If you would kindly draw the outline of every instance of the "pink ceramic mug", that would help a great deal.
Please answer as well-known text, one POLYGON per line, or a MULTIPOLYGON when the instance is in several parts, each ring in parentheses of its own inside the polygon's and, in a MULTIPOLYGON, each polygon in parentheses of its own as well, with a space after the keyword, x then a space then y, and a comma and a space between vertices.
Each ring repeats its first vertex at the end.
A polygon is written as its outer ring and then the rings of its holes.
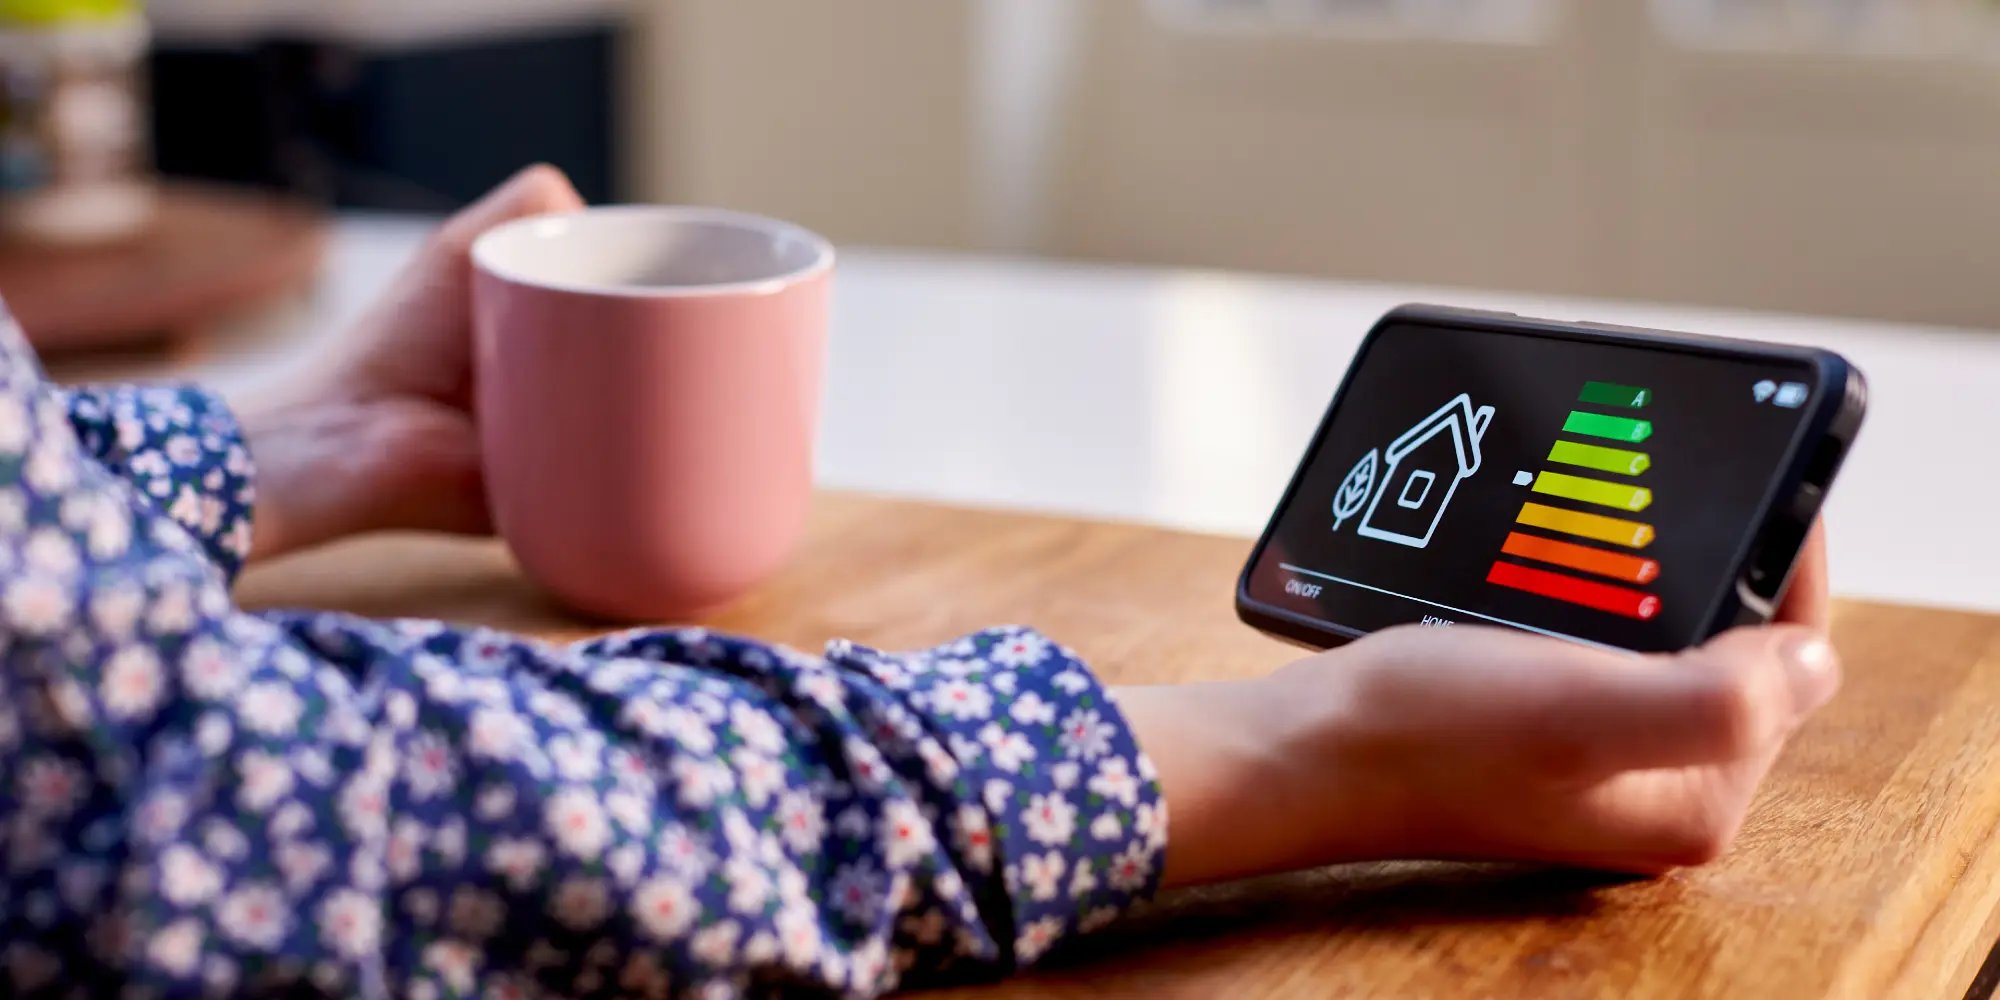
POLYGON ((781 566, 801 535, 812 489, 812 451, 823 368, 833 249, 824 239, 789 223, 733 211, 629 205, 518 220, 484 233, 473 245, 477 409, 488 499, 499 531, 530 578, 579 610, 614 618, 646 621, 697 614, 738 598, 781 566))

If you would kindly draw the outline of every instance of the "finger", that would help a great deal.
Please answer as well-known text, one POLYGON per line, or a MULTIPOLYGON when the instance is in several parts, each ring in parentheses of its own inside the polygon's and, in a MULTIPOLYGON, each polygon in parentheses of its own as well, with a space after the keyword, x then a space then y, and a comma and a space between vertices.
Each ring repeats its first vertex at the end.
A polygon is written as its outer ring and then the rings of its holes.
POLYGON ((502 223, 523 217, 583 209, 584 202, 565 175, 558 168, 545 164, 537 164, 521 170, 476 202, 453 216, 441 229, 433 250, 455 256, 465 255, 478 235, 502 223))
POLYGON ((1816 520, 1807 537, 1776 615, 1776 621, 1805 625, 1823 631, 1829 627, 1831 616, 1831 600, 1829 594, 1829 573, 1823 520, 1816 520))
POLYGON ((1590 782, 1620 771, 1726 763, 1748 759, 1777 744, 1832 694, 1838 683, 1838 668, 1831 648, 1816 632, 1796 626, 1737 629, 1694 649, 1675 655, 1591 662, 1586 670, 1574 670, 1561 698, 1549 704, 1543 746, 1552 773, 1590 782))

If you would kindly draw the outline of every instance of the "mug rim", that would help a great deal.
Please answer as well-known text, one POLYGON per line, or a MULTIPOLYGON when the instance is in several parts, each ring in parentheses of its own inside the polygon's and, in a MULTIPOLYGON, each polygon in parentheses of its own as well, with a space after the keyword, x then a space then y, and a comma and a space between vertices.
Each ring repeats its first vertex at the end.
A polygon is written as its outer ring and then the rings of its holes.
POLYGON ((590 206, 575 210, 522 217, 494 226, 473 239, 469 254, 476 269, 511 283, 528 287, 586 295, 640 298, 683 298, 728 295, 760 295, 774 293, 807 281, 832 268, 837 251, 825 237, 800 225, 761 214, 721 208, 679 205, 638 204, 590 206), (800 267, 775 275, 738 281, 691 284, 627 285, 556 280, 526 273, 493 260, 498 242, 523 230, 545 228, 588 216, 659 216, 663 221, 719 223, 744 231, 799 238, 813 250, 812 260, 800 267))

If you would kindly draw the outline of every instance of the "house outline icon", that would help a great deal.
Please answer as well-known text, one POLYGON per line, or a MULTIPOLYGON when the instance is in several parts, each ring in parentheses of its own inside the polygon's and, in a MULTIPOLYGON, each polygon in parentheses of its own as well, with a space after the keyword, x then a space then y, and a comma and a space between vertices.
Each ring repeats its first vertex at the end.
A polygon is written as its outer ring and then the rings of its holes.
POLYGON ((1460 482, 1477 472, 1482 462, 1480 443, 1495 414, 1494 406, 1474 406, 1469 394, 1461 393, 1427 416, 1390 443, 1384 451, 1385 467, 1380 484, 1357 530, 1361 536, 1417 548, 1427 547, 1460 482), (1387 508, 1383 507, 1385 498, 1392 498, 1387 508))

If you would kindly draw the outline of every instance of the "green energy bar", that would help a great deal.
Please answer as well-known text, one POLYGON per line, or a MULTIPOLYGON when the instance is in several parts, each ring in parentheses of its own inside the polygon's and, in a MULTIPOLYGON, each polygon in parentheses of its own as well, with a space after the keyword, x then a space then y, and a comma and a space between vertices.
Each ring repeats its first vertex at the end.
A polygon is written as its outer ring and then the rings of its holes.
POLYGON ((1644 441, 1651 436, 1652 428, 1650 421, 1578 411, 1572 411, 1563 425, 1564 432, 1635 443, 1644 441))
POLYGON ((1650 468, 1650 459, 1646 453, 1563 440, 1557 440, 1547 457, 1552 462, 1627 475, 1638 475, 1650 468))
POLYGON ((1600 405, 1635 408, 1645 406, 1651 398, 1649 390, 1645 388, 1591 380, 1585 384, 1579 395, 1579 401, 1600 405))

